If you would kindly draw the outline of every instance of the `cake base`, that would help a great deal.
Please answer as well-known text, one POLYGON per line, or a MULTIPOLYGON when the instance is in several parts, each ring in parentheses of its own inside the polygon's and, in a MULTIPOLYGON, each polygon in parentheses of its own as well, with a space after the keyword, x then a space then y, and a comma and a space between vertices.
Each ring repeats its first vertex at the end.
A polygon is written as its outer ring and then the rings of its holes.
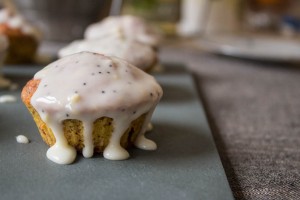
MULTIPOLYGON (((39 130, 41 136, 45 143, 51 146, 55 144, 56 140, 54 135, 51 129, 47 125, 41 118, 39 114, 30 103, 30 100, 36 89, 40 81, 38 80, 30 80, 24 88, 21 95, 22 99, 29 111, 32 115, 35 122, 39 130)), ((108 144, 113 130, 113 119, 106 117, 102 117, 95 120, 93 124, 93 129, 92 136, 93 134, 94 151, 100 153, 98 152, 103 152, 105 148, 108 144)), ((83 126, 82 121, 75 119, 67 119, 62 122, 63 126, 64 134, 69 144, 74 147, 77 151, 81 151, 84 147, 83 126)), ((133 144, 141 130, 143 125, 146 118, 147 112, 133 121, 125 132, 121 138, 120 143, 123 148, 127 148, 133 144)))

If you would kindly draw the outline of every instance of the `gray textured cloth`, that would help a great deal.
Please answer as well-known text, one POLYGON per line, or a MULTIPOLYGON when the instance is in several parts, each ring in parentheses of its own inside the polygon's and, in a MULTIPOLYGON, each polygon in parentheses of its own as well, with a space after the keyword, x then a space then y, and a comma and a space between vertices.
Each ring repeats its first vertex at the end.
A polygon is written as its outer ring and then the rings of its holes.
POLYGON ((206 106, 210 122, 218 149, 233 192, 236 199, 300 199, 300 66, 289 67, 283 64, 265 63, 236 59, 197 52, 191 50, 164 48, 161 52, 161 57, 164 62, 185 62, 195 74, 201 96, 206 106))

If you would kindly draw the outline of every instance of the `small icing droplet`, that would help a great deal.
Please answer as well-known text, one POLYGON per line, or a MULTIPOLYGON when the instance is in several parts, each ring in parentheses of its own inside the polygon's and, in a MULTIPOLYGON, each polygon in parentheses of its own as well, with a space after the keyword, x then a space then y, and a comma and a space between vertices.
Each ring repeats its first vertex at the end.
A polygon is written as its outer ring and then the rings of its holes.
POLYGON ((16 137, 16 141, 19 143, 21 143, 25 144, 29 143, 29 139, 25 136, 23 135, 19 135, 16 137))
POLYGON ((10 103, 18 101, 17 100, 15 96, 9 95, 4 95, 0 96, 0 103, 10 103))

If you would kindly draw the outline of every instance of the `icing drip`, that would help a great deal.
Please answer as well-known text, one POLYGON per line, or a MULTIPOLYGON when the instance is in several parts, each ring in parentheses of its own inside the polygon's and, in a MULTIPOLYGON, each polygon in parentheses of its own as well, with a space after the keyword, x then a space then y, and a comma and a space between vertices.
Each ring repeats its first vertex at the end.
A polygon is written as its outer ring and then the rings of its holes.
POLYGON ((110 139, 110 142, 104 151, 104 157, 111 160, 119 160, 126 159, 129 157, 129 153, 123 148, 121 147, 120 142, 121 137, 126 130, 129 126, 130 125, 130 121, 128 119, 124 118, 123 119, 119 119, 119 120, 114 122, 114 130, 110 139))
POLYGON ((151 140, 147 139, 145 136, 145 132, 146 132, 151 118, 154 111, 156 104, 154 107, 153 106, 147 116, 142 128, 141 132, 138 136, 134 143, 134 145, 138 148, 146 150, 156 150, 157 148, 157 147, 156 143, 151 140))
POLYGON ((64 133, 62 122, 67 119, 76 119, 81 121, 83 126, 83 137, 84 147, 82 151, 84 157, 92 157, 94 152, 93 135, 93 124, 95 120, 103 117, 107 117, 113 119, 112 125, 113 129, 108 145, 104 150, 104 157, 111 160, 120 160, 128 158, 129 154, 120 144, 120 139, 133 121, 144 114, 148 113, 145 120, 135 145, 143 149, 152 150, 156 148, 156 144, 145 138, 144 135, 154 109, 162 95, 162 90, 153 77, 124 61, 115 57, 110 57, 99 54, 87 52, 80 53, 67 56, 49 65, 35 75, 34 79, 41 79, 40 84, 31 99, 31 103, 43 120, 50 128, 55 136, 56 142, 47 152, 47 157, 54 162, 61 164, 70 164, 76 159, 76 152, 75 148, 69 145, 64 133))
POLYGON ((93 129, 92 131, 93 122, 85 122, 84 120, 83 124, 84 128, 84 134, 83 132, 84 137, 84 141, 85 147, 83 149, 82 153, 84 157, 88 158, 92 157, 94 152, 93 153, 94 147, 92 133, 93 129))
POLYGON ((48 159, 59 164, 69 164, 73 162, 75 160, 76 156, 76 152, 75 148, 69 145, 66 138, 64 137, 63 126, 61 122, 57 122, 52 119, 47 119, 49 120, 44 120, 52 130, 56 140, 56 142, 53 146, 48 149, 47 154, 48 159))
POLYGON ((142 135, 139 135, 135 142, 135 146, 141 149, 148 150, 156 150, 157 148, 157 147, 156 143, 151 140, 147 139, 144 135, 145 134, 140 134, 142 135))
POLYGON ((153 130, 153 126, 151 122, 147 125, 146 133, 147 132, 149 132, 153 130))

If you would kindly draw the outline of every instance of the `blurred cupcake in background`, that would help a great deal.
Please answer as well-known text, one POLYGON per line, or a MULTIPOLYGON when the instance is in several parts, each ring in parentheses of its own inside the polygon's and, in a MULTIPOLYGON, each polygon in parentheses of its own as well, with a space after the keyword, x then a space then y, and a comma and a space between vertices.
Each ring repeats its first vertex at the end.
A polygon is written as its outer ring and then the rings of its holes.
POLYGON ((2 34, 0 34, 0 66, 2 66, 4 59, 6 55, 7 47, 8 49, 9 44, 8 40, 6 36, 2 34))
POLYGON ((49 0, 5 0, 8 1, 12 1, 13 5, 18 11, 21 15, 25 17, 30 23, 37 27, 42 31, 43 35, 43 40, 49 42, 69 42, 73 40, 82 38, 84 30, 89 24, 97 22, 105 17, 109 15, 110 8, 112 1, 110 0, 49 0))
POLYGON ((158 66, 158 59, 157 52, 159 43, 161 36, 158 31, 151 26, 142 18, 129 15, 123 16, 110 16, 97 23, 89 25, 85 31, 83 40, 76 40, 58 51, 58 56, 61 57, 80 52, 85 51, 93 52, 106 55, 115 56, 123 59, 146 72, 150 72, 158 66))
POLYGON ((139 17, 128 15, 121 16, 112 16, 108 17, 97 23, 89 25, 85 31, 84 36, 87 39, 97 39, 116 34, 122 33, 126 39, 130 40, 134 40, 141 43, 157 48, 159 44, 161 38, 161 34, 153 27, 149 24, 143 19, 139 17))
POLYGON ((129 40, 124 38, 123 35, 117 34, 101 38, 88 40, 77 40, 73 42, 61 49, 58 53, 59 58, 84 51, 87 51, 106 55, 115 56, 123 59, 127 61, 133 65, 147 72, 151 71, 151 70, 156 64, 158 60, 157 58, 157 54, 151 46, 138 42, 134 40, 129 40))
POLYGON ((36 28, 29 24, 22 16, 11 10, 7 8, 0 9, 0 33, 6 36, 9 42, 9 44, 5 61, 6 64, 15 64, 32 63, 35 57, 38 47, 40 36, 36 28))
POLYGON ((0 34, 0 89, 9 87, 11 83, 9 80, 4 78, 2 74, 2 68, 4 59, 6 55, 6 53, 8 46, 9 45, 8 40, 5 35, 0 34))

